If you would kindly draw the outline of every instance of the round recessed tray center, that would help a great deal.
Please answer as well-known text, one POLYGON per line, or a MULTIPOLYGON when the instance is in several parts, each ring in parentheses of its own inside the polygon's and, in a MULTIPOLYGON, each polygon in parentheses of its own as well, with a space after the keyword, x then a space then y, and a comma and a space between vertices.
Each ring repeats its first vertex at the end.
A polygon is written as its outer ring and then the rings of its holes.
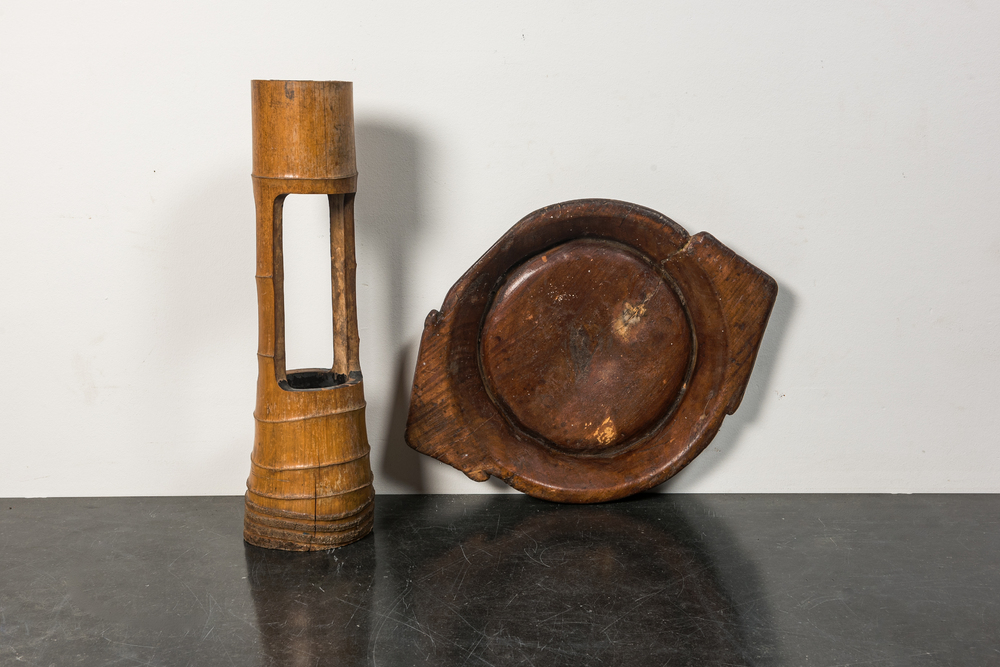
POLYGON ((674 289, 648 261, 620 244, 594 239, 573 240, 530 258, 507 276, 484 319, 480 340, 483 375, 493 396, 516 424, 557 447, 574 453, 596 453, 617 448, 655 428, 681 398, 693 361, 692 333, 685 311, 674 289))

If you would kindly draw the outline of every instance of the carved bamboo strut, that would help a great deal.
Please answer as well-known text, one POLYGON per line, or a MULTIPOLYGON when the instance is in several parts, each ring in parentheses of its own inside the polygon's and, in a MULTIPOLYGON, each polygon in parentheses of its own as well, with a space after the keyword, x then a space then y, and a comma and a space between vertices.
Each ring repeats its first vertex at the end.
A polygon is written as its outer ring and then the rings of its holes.
POLYGON ((298 551, 327 549, 359 540, 371 531, 374 495, 365 422, 365 403, 359 358, 355 276, 354 205, 357 177, 355 157, 352 86, 351 82, 252 81, 253 175, 257 225, 257 282, 259 317, 258 377, 255 439, 247 488, 244 536, 247 542, 264 547, 298 551), (332 369, 286 370, 283 301, 282 206, 287 194, 326 194, 329 199, 334 330, 334 361, 332 369))

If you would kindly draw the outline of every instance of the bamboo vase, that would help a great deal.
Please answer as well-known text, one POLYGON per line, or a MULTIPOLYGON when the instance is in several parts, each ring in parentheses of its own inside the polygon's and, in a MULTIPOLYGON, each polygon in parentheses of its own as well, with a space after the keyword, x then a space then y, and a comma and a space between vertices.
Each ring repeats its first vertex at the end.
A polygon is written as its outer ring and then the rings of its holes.
POLYGON ((359 358, 355 276, 354 205, 357 177, 355 157, 352 87, 351 82, 252 81, 253 134, 253 183, 256 207, 257 281, 259 320, 258 376, 255 416, 256 425, 250 475, 247 484, 244 538, 251 544, 274 549, 305 551, 328 549, 356 541, 371 532, 374 496, 365 421, 365 403, 359 358), (333 335, 334 363, 331 369, 286 370, 283 300, 282 207, 287 194, 326 194, 329 200, 334 331, 333 335))

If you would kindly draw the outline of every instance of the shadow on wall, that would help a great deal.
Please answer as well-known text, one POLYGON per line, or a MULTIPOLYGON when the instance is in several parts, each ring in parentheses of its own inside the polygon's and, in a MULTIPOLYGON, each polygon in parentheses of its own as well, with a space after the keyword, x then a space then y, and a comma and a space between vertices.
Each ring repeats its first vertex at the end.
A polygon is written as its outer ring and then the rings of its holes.
MULTIPOLYGON (((796 300, 795 295, 789 287, 779 282, 777 296, 747 388, 738 410, 733 414, 726 417, 720 430, 709 446, 715 450, 717 455, 711 458, 712 465, 700 467, 702 475, 725 459, 736 446, 745 427, 757 419, 762 409, 765 398, 769 393, 774 369, 779 352, 793 317, 796 300)), ((669 492, 676 476, 654 489, 659 492, 669 492)), ((681 474, 690 469, 686 468, 681 474)))
POLYGON ((393 376, 392 401, 385 430, 386 442, 381 462, 373 461, 376 481, 381 475, 393 482, 401 492, 421 493, 426 491, 420 455, 405 444, 404 434, 413 374, 415 338, 420 333, 404 331, 406 308, 412 296, 408 291, 413 262, 412 252, 424 224, 420 195, 421 147, 419 138, 411 127, 362 117, 355 121, 355 136, 359 176, 359 186, 356 200, 357 242, 369 246, 386 273, 388 292, 383 318, 387 348, 395 352, 395 372, 393 376))

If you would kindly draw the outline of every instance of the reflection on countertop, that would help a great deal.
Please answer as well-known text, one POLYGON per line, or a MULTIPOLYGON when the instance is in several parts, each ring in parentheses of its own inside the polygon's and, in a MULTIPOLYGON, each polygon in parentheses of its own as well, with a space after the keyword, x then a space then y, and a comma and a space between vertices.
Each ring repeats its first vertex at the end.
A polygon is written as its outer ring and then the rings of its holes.
MULTIPOLYGON (((315 554, 282 554, 246 546, 247 571, 261 633, 268 655, 278 664, 301 664, 297 657, 339 654, 348 664, 363 663, 366 653, 384 664, 459 664, 469 659, 488 664, 759 664, 768 651, 758 631, 752 641, 726 577, 748 573, 720 570, 712 549, 727 544, 726 562, 739 561, 722 521, 688 501, 685 512, 668 498, 656 503, 656 512, 645 512, 643 502, 630 501, 598 506, 563 506, 506 495, 464 498, 425 497, 383 514, 383 527, 374 537, 338 551, 315 554)), ((761 605, 753 606, 754 626, 761 626, 761 605)))

